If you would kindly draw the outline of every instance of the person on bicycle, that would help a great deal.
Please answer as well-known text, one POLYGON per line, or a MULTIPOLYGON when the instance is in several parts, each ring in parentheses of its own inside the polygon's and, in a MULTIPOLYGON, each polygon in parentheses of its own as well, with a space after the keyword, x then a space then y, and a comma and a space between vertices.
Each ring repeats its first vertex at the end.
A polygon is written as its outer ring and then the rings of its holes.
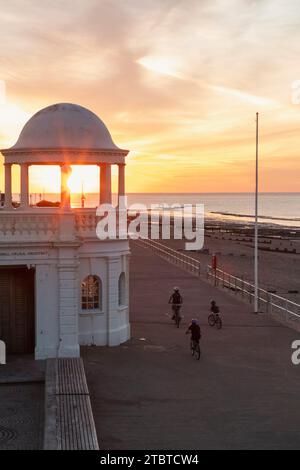
POLYGON ((186 332, 186 334, 192 333, 191 334, 191 341, 199 343, 201 336, 201 330, 197 320, 196 319, 192 319, 191 323, 188 328, 186 332))
POLYGON ((183 299, 179 291, 179 289, 178 287, 174 287, 173 289, 173 293, 171 295, 169 299, 169 304, 172 304, 173 315, 172 320, 173 318, 174 320, 176 311, 179 311, 181 306, 183 302, 183 299))
POLYGON ((215 301, 213 299, 211 302, 211 309, 210 307, 211 312, 215 315, 218 315, 220 311, 220 310, 215 301))
POLYGON ((211 327, 216 326, 219 331, 222 327, 222 320, 219 314, 220 313, 220 309, 219 308, 214 300, 211 301, 210 312, 211 312, 208 316, 208 322, 211 327))

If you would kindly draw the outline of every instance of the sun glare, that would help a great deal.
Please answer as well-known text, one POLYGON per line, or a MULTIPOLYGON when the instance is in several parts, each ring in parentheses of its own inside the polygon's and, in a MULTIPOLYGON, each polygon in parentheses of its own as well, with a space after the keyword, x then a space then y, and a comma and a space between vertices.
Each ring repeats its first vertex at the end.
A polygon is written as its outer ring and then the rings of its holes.
POLYGON ((162 75, 166 75, 171 76, 176 78, 180 78, 179 72, 178 74, 177 71, 178 64, 170 58, 163 57, 147 56, 148 57, 143 57, 137 61, 141 65, 147 69, 162 75))
POLYGON ((81 193, 82 191, 87 192, 95 192, 98 190, 99 180, 99 171, 96 166, 91 166, 85 165, 87 166, 72 166, 72 173, 68 180, 68 186, 72 194, 73 193, 81 193))
POLYGON ((9 103, 5 102, 4 98, 0 93, 0 112, 1 140, 1 145, 8 146, 14 143, 13 141, 16 139, 16 135, 24 125, 29 118, 31 116, 26 112, 19 106, 13 103, 9 103))

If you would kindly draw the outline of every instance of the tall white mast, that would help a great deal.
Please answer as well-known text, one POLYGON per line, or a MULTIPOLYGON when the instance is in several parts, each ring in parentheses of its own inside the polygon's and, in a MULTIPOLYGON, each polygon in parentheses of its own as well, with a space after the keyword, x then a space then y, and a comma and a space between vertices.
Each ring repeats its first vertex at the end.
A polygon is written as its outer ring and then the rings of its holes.
POLYGON ((254 313, 258 313, 259 305, 259 298, 258 275, 258 202, 259 180, 259 168, 258 161, 259 163, 258 152, 258 130, 259 114, 257 111, 256 116, 256 172, 255 195, 255 238, 254 261, 254 276, 255 286, 254 309, 254 313))

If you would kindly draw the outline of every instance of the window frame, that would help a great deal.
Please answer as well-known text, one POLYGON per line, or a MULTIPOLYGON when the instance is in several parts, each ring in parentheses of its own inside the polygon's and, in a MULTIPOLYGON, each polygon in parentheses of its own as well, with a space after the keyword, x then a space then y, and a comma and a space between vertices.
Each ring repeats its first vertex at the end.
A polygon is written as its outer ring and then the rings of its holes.
POLYGON ((88 274, 90 275, 85 276, 81 283, 80 290, 80 308, 81 314, 85 315, 86 314, 101 313, 103 309, 103 290, 102 281, 99 276, 92 274, 88 274), (93 286, 88 284, 91 278, 93 278, 93 282, 97 282, 97 290, 94 296, 89 295, 89 289, 93 289, 93 286), (85 281, 87 285, 84 289, 83 284, 85 281), (86 308, 83 308, 85 304, 86 308), (86 289, 86 292, 83 291, 86 289))

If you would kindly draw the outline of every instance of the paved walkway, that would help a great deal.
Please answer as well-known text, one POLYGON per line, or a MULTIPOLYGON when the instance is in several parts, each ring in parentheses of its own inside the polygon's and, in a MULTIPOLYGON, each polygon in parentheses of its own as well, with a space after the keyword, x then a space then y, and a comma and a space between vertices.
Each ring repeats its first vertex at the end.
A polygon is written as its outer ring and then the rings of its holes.
POLYGON ((117 348, 84 348, 83 353, 100 447, 104 449, 253 449, 294 449, 300 447, 300 425, 299 389, 300 367, 291 366, 291 341, 299 339, 299 334, 274 322, 263 316, 255 316, 246 305, 164 261, 148 250, 133 246, 131 264, 131 296, 132 340, 117 348), (166 303, 170 290, 175 284, 180 286, 185 297, 184 323, 179 330, 174 327, 166 314, 168 310, 166 303), (200 320, 203 334, 202 345, 203 354, 199 362, 193 359, 188 349, 188 340, 184 333, 188 321, 197 315, 200 320), (207 327, 207 314, 209 302, 212 298, 216 299, 222 310, 224 328, 219 331, 207 327))
POLYGON ((7 359, 7 365, 0 365, 0 450, 34 450, 41 449, 43 444, 44 402, 44 361, 35 361, 32 356, 9 356, 7 359))
POLYGON ((0 365, 0 384, 16 383, 39 382, 43 382, 45 378, 45 361, 40 361, 34 360, 33 355, 11 355, 7 357, 7 365, 0 365))

